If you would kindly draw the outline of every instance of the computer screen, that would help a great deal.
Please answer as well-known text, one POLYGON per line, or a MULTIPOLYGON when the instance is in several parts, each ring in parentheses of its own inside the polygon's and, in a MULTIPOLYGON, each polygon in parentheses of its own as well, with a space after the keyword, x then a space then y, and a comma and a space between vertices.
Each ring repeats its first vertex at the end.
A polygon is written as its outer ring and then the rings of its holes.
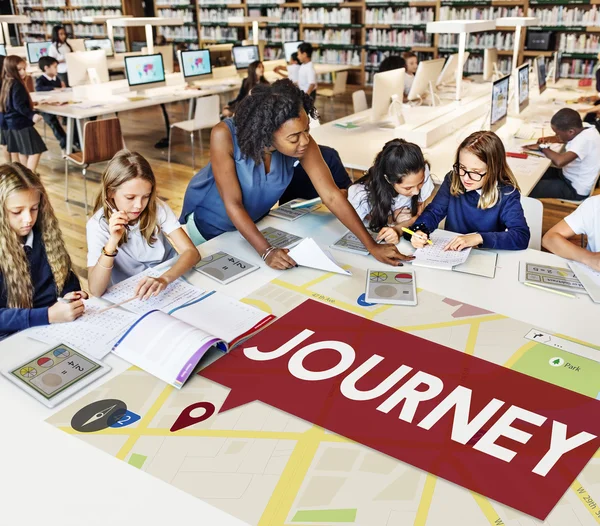
POLYGON ((137 86, 165 82, 165 74, 162 56, 160 53, 151 55, 131 56, 125 57, 125 69, 129 86, 137 86))
POLYGON ((246 46, 234 46, 232 49, 233 59, 236 69, 247 69, 249 65, 253 62, 260 60, 259 50, 258 46, 254 45, 250 45, 246 46))
POLYGON ((510 74, 498 80, 493 82, 492 91, 492 96, 490 118, 491 130, 494 131, 502 125, 507 117, 508 109, 510 74))
POLYGON ((556 83, 560 80, 560 76, 561 58, 561 52, 555 52, 554 55, 554 78, 553 76, 554 83, 556 83))
POLYGON ((84 40, 85 51, 88 51, 101 49, 105 51, 107 57, 112 57, 114 54, 112 43, 108 37, 104 39, 88 39, 84 40))
POLYGON ((546 88, 546 73, 545 60, 543 56, 536 57, 537 69, 538 85, 539 89, 539 93, 542 94, 546 88))
POLYGON ((0 55, 6 56, 6 48, 5 44, 0 44, 0 55))
POLYGON ((210 51, 206 49, 200 50, 182 51, 180 57, 182 70, 184 78, 188 78, 210 74, 212 71, 210 57, 210 51))
POLYGON ((521 112, 526 108, 529 102, 529 63, 527 63, 518 68, 517 82, 518 82, 517 88, 518 92, 518 111, 521 112))
POLYGON ((297 52, 298 46, 304 42, 302 41, 292 41, 290 42, 284 42, 283 47, 284 48, 285 60, 289 63, 291 59, 291 55, 296 52, 297 52))
POLYGON ((28 58, 28 62, 31 64, 37 64, 41 56, 47 56, 51 45, 50 41, 46 42, 30 42, 26 43, 27 54, 28 58))

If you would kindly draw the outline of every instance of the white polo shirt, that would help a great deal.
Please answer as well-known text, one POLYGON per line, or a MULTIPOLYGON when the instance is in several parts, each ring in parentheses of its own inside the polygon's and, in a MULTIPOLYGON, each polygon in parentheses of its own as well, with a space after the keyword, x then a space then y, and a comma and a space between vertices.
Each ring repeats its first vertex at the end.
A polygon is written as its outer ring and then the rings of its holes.
POLYGON ((579 195, 584 196, 590 195, 593 185, 597 178, 600 167, 599 159, 600 145, 600 134, 594 126, 586 128, 570 141, 566 145, 566 151, 574 152, 577 156, 575 160, 569 163, 562 168, 563 174, 570 182, 572 186, 579 195))
MULTIPOLYGON (((157 199, 157 220, 159 232, 155 234, 157 239, 151 247, 140 232, 139 222, 130 226, 127 243, 119 247, 117 255, 114 259, 114 266, 112 270, 110 285, 115 284, 141 272, 150 267, 156 266, 163 262, 176 256, 176 252, 165 236, 182 227, 176 216, 167 204, 157 199)), ((103 209, 99 209, 86 224, 88 249, 87 264, 89 268, 96 265, 104 247, 110 238, 108 223, 104 215, 103 209)))
POLYGON ((299 69, 298 84, 299 87, 302 91, 307 92, 310 85, 313 84, 317 84, 316 72, 313 65, 312 61, 301 65, 299 69))
POLYGON ((60 43, 58 44, 52 43, 49 49, 48 56, 52 57, 59 61, 57 68, 58 73, 67 73, 67 67, 65 55, 71 53, 70 47, 65 43, 60 43))
POLYGON ((576 235, 586 234, 588 241, 587 249, 593 252, 600 252, 600 195, 596 195, 585 200, 578 206, 576 210, 564 219, 576 235))
POLYGON ((287 65, 288 78, 293 82, 297 85, 299 80, 300 65, 296 64, 289 64, 291 65, 287 65))

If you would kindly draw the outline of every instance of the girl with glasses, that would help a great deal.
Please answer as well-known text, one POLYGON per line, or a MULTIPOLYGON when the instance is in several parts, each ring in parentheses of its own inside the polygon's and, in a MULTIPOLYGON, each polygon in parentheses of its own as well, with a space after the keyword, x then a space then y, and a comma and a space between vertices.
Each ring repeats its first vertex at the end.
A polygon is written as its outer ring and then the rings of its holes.
POLYGON ((388 243, 397 244, 402 233, 401 228, 412 225, 423 211, 425 201, 431 196, 434 186, 429 173, 429 167, 419 146, 401 139, 394 139, 386 144, 376 157, 373 165, 366 174, 348 189, 348 199, 361 219, 368 224, 369 229, 378 233, 377 240, 383 240, 388 243))
POLYGON ((519 187, 506 161, 506 153, 501 140, 494 132, 480 131, 472 134, 461 143, 457 151, 456 161, 452 171, 448 174, 435 197, 412 228, 415 234, 410 240, 415 248, 424 248, 430 234, 437 228, 439 223, 446 218, 445 229, 460 234, 446 245, 445 250, 460 250, 470 247, 475 247, 510 250, 522 250, 527 248, 530 237, 530 233, 521 204, 519 187))

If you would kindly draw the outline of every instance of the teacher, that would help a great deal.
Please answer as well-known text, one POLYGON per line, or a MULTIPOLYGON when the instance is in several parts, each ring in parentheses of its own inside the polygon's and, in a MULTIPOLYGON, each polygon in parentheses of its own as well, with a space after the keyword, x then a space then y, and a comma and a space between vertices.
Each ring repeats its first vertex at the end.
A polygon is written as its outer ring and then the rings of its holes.
POLYGON ((394 245, 375 243, 350 204, 337 187, 316 143, 309 133, 309 116, 316 118, 317 114, 313 101, 289 80, 285 79, 270 85, 257 85, 239 105, 234 118, 225 120, 214 127, 211 133, 210 150, 210 163, 192 178, 186 191, 180 222, 187 223, 190 236, 196 245, 228 231, 238 230, 270 267, 282 270, 297 266, 286 250, 272 247, 255 225, 278 201, 292 179, 295 165, 298 159, 324 203, 349 230, 353 232, 377 260, 383 263, 398 266, 401 260, 409 258, 400 254, 394 245))

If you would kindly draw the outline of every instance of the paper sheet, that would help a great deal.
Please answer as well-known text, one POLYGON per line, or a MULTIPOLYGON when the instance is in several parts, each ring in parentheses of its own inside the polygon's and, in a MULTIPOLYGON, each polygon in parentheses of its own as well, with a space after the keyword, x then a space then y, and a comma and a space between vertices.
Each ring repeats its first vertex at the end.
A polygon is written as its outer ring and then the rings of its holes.
POLYGON ((568 265, 574 272, 585 288, 594 303, 600 303, 600 272, 596 271, 584 264, 578 262, 570 261, 569 260, 568 265))
POLYGON ((97 359, 102 359, 109 353, 116 342, 138 318, 138 316, 118 308, 112 309, 99 315, 99 311, 107 307, 107 304, 96 299, 85 300, 85 313, 75 321, 67 323, 60 323, 29 329, 26 335, 32 338, 50 344, 63 343, 80 350, 97 359))
POLYGON ((466 263, 472 248, 467 248, 460 251, 444 251, 444 247, 453 239, 460 234, 455 233, 438 229, 431 234, 430 238, 434 245, 427 244, 424 248, 416 250, 414 254, 415 258, 413 264, 424 266, 430 266, 436 268, 452 269, 456 265, 466 263))
POLYGON ((350 271, 342 269, 329 253, 322 250, 312 238, 306 238, 291 250, 290 249, 289 255, 298 265, 330 272, 347 275, 353 275, 350 271))

